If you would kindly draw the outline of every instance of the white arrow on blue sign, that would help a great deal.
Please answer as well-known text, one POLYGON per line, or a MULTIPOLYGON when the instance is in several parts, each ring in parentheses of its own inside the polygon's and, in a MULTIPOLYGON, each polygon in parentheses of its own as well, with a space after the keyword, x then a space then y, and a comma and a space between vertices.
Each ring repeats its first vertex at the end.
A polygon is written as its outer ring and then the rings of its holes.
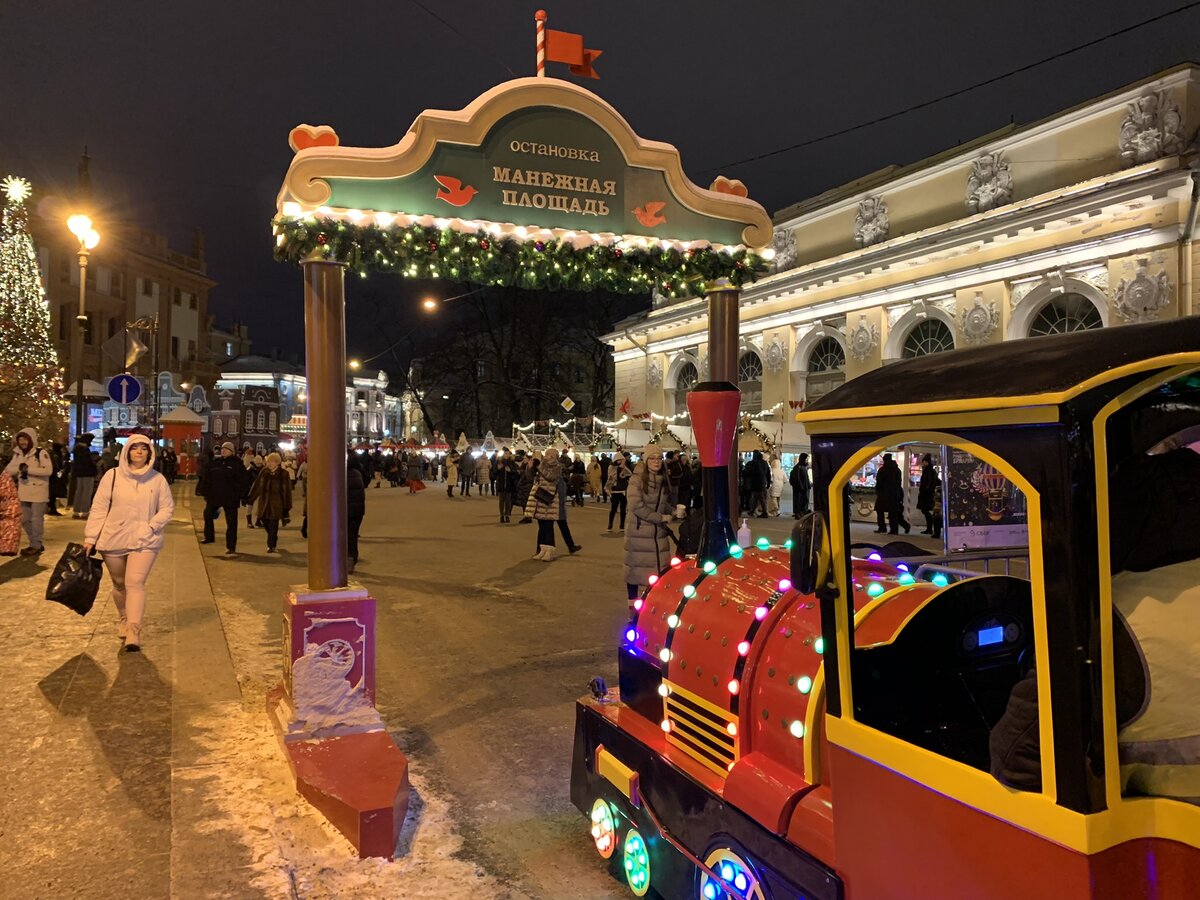
POLYGON ((140 396, 142 389, 140 382, 134 377, 127 374, 112 376, 107 382, 107 391, 110 398, 115 402, 121 404, 128 404, 135 403, 140 396))

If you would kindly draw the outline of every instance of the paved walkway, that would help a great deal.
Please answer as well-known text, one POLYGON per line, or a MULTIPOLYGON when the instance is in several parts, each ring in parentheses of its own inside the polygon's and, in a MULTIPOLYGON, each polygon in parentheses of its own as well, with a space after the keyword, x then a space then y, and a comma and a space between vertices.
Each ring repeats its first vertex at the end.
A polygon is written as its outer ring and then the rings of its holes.
POLYGON ((193 523, 199 513, 192 483, 176 485, 176 514, 150 579, 141 654, 121 654, 116 615, 108 596, 107 577, 93 610, 84 618, 44 599, 45 584, 67 541, 82 540, 83 521, 47 518, 46 553, 37 560, 18 558, 0 562, 0 638, 8 649, 0 658, 0 730, 0 895, 7 900, 58 898, 153 900, 400 897, 445 900, 513 897, 471 862, 457 857, 460 843, 450 805, 415 772, 410 815, 399 840, 397 861, 359 860, 349 843, 297 794, 264 708, 264 691, 278 682, 281 662, 277 618, 282 591, 264 586, 245 563, 236 594, 262 597, 272 624, 270 640, 246 642, 232 597, 223 606, 214 596, 193 523), (231 639, 242 667, 231 660, 231 639))
MULTIPOLYGON (((221 722, 241 720, 240 692, 184 503, 168 528, 167 542, 150 579, 143 654, 121 654, 116 614, 103 587, 94 610, 84 618, 43 598, 50 572, 67 541, 82 539, 82 521, 47 518, 46 552, 38 561, 19 557, 0 564, 0 595, 6 610, 0 628, 7 650, 0 658, 0 728, 0 871, 7 899, 58 897, 187 897, 217 893, 228 872, 250 864, 239 843, 206 808, 215 809, 212 772, 220 764, 221 722)), ((226 896, 261 896, 256 892, 224 891, 226 896)))

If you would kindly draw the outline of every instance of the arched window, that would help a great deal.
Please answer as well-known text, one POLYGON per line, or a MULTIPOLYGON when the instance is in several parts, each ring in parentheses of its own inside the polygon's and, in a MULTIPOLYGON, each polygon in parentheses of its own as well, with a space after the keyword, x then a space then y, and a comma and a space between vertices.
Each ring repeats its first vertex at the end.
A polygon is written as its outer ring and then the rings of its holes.
POLYGON ((269 431, 273 432, 277 431, 278 423, 277 413, 275 411, 271 411, 268 416, 269 422, 269 431))
POLYGON ((920 322, 910 331, 905 340, 902 353, 902 358, 908 359, 955 349, 954 338, 950 328, 939 319, 929 318, 920 322))
POLYGON ((213 417, 213 433, 215 437, 219 437, 223 436, 223 423, 220 417, 213 417))
POLYGON ((687 362, 680 367, 677 373, 675 381, 675 400, 674 409, 678 412, 687 409, 686 399, 687 393, 695 387, 699 379, 698 370, 694 364, 687 362))
POLYGON ((738 376, 739 388, 742 394, 741 409, 747 412, 756 412, 762 410, 762 382, 763 366, 759 355, 751 350, 741 353, 738 364, 738 376))
POLYGON ((252 410, 247 409, 245 412, 245 431, 253 431, 254 425, 254 419, 252 410))
POLYGON ((1067 293, 1054 296, 1043 305, 1031 322, 1029 332, 1030 337, 1069 333, 1076 331, 1089 330, 1103 327, 1103 321, 1100 313, 1092 302, 1080 294, 1074 293, 1067 293))
POLYGON ((808 360, 807 369, 808 374, 805 386, 805 402, 811 404, 845 382, 845 352, 841 344, 835 338, 827 336, 819 340, 813 348, 808 360))
POLYGON ((260 433, 266 430, 266 419, 264 410, 259 410, 257 414, 257 422, 258 430, 260 433))

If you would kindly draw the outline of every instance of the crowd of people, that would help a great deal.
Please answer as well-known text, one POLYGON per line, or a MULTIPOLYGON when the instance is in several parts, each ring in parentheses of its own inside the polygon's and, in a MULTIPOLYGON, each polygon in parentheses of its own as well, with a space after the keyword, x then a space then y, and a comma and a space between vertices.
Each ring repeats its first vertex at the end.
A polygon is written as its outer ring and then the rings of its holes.
POLYGON ((790 470, 784 471, 782 457, 770 454, 765 458, 761 450, 753 450, 750 460, 739 460, 739 512, 749 516, 757 516, 761 518, 781 516, 783 492, 791 487, 793 517, 798 518, 809 510, 811 481, 808 469, 809 453, 800 453, 790 470))
MULTIPOLYGON (((623 534, 624 576, 631 602, 653 575, 663 571, 681 544, 671 522, 683 523, 702 506, 700 459, 650 443, 641 450, 639 460, 627 451, 584 456, 551 448, 542 451, 450 452, 434 458, 422 452, 347 449, 347 523, 349 571, 358 564, 358 538, 369 488, 409 486, 410 492, 424 488, 426 481, 445 483, 447 498, 495 498, 498 523, 535 524, 533 559, 550 562, 558 555, 557 533, 569 555, 583 550, 571 533, 567 509, 593 503, 607 505, 607 530, 623 534)), ((107 441, 98 453, 91 434, 81 434, 68 455, 58 443, 43 449, 33 428, 22 430, 0 480, 0 554, 15 555, 24 529, 30 543, 19 553, 33 557, 43 552, 43 515, 58 515, 57 500, 67 499, 74 517, 86 519, 85 546, 100 553, 110 574, 127 649, 136 650, 140 644, 146 580, 162 545, 162 533, 173 512, 170 487, 177 470, 172 448, 156 448, 149 438, 135 434, 123 445, 107 441)), ((274 451, 263 455, 227 442, 199 456, 196 492, 204 501, 202 545, 216 543, 216 520, 225 518, 225 557, 237 557, 241 516, 246 528, 263 530, 268 553, 277 553, 279 530, 290 524, 295 498, 303 496, 301 537, 307 537, 307 464, 302 454, 274 451)), ((743 509, 777 516, 784 483, 791 483, 796 516, 808 508, 807 453, 786 476, 778 459, 767 460, 758 452, 740 465, 743 509)))

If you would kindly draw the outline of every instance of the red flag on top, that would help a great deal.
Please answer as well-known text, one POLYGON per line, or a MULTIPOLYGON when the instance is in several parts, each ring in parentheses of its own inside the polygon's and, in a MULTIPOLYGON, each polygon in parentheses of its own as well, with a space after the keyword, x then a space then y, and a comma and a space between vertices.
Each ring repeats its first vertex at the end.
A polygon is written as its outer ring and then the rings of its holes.
POLYGON ((540 10, 536 13, 537 31, 537 77, 545 77, 545 65, 547 61, 567 64, 573 74, 583 77, 600 78, 592 66, 603 51, 584 48, 582 35, 567 32, 545 29, 547 16, 544 10, 540 10))

